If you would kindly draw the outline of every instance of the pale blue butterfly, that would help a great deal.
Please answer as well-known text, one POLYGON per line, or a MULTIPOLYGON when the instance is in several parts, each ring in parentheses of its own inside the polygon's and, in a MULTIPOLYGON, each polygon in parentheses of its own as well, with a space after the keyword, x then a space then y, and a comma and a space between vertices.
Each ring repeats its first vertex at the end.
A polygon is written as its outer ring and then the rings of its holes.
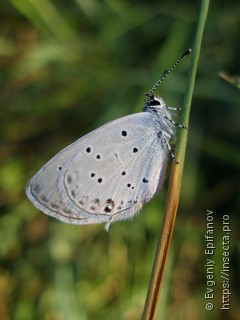
POLYGON ((174 127, 187 128, 172 121, 170 109, 176 110, 181 109, 167 107, 163 99, 159 97, 155 97, 153 93, 166 76, 191 52, 190 48, 177 61, 154 85, 148 93, 143 112, 132 114, 110 122, 81 138, 61 151, 36 173, 26 186, 26 194, 36 207, 48 215, 52 216, 66 223, 75 224, 105 223, 105 229, 108 230, 111 223, 120 220, 130 219, 139 211, 144 203, 150 200, 163 183, 164 173, 169 153, 174 161, 177 162, 170 146, 170 141, 175 133, 174 127))

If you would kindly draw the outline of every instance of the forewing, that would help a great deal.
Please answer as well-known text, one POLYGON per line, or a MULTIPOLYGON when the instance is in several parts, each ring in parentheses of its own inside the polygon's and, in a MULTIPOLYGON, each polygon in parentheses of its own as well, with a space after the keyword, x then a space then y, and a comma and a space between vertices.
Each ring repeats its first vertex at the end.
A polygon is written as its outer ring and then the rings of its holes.
POLYGON ((140 209, 143 203, 151 198, 156 191, 165 161, 165 154, 157 136, 156 122, 149 112, 142 112, 118 119, 105 125, 85 136, 63 150, 45 165, 30 181, 27 187, 27 196, 34 202, 35 206, 47 214, 65 222, 76 224, 99 223, 106 222, 108 227, 111 222, 119 220, 131 218, 136 211, 140 209))

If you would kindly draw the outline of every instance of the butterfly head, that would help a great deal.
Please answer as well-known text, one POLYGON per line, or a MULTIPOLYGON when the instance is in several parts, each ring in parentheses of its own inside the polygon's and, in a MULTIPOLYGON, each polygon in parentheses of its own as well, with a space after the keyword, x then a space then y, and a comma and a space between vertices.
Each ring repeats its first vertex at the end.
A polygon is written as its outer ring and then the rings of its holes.
POLYGON ((145 95, 148 97, 146 102, 145 103, 144 110, 147 111, 151 111, 156 112, 164 108, 166 105, 165 101, 160 97, 156 97, 152 94, 146 93, 145 95))

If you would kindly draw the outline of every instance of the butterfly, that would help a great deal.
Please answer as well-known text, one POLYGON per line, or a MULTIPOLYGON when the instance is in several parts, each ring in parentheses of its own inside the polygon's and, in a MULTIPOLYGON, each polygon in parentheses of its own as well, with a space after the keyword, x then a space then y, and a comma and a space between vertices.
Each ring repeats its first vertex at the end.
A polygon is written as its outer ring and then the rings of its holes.
POLYGON ((190 53, 192 49, 188 49, 176 62, 171 68, 167 70, 146 95, 146 99, 143 112, 132 114, 109 122, 79 139, 61 151, 39 170, 28 183, 26 187, 27 196, 37 208, 46 214, 66 223, 83 225, 97 223, 105 223, 105 229, 108 230, 111 223, 132 218, 141 208, 144 203, 149 201, 160 188, 163 182, 165 169, 169 155, 177 163, 170 145, 170 141, 175 135, 175 126, 186 129, 186 126, 175 123, 172 119, 170 110, 179 110, 180 108, 169 108, 161 97, 154 96, 154 92, 159 85, 174 68, 190 53))

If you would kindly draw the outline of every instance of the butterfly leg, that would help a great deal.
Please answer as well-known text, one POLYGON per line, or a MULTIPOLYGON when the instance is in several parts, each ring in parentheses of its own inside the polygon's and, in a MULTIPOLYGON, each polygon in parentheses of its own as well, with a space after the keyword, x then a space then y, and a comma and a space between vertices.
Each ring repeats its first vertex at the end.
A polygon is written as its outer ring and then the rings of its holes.
POLYGON ((163 116, 163 117, 176 126, 177 126, 184 129, 189 129, 189 128, 183 125, 179 124, 175 122, 171 119, 164 115, 163 116))
POLYGON ((178 108, 174 107, 164 106, 163 108, 165 109, 179 111, 183 109, 179 107, 178 108))
POLYGON ((166 134, 163 132, 161 132, 163 138, 164 144, 165 142, 167 146, 169 151, 172 158, 175 162, 177 164, 179 163, 176 159, 173 152, 171 147, 169 143, 168 144, 168 139, 166 138, 166 134))

